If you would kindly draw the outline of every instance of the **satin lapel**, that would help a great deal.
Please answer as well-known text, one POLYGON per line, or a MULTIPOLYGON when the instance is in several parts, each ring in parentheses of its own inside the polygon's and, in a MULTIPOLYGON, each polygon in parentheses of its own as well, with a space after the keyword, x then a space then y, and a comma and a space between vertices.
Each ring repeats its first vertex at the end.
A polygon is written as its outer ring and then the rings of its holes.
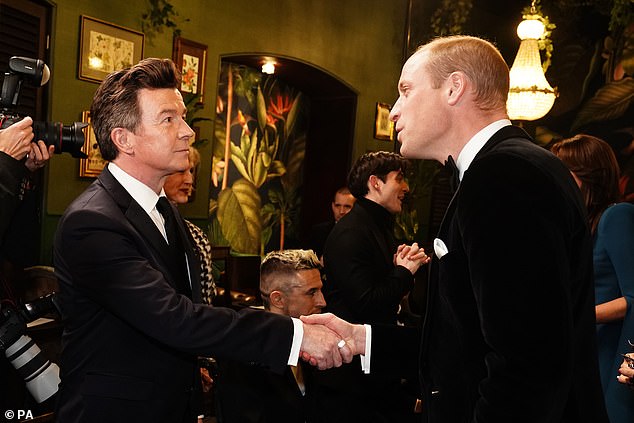
POLYGON ((126 217, 137 230, 139 231, 152 247, 156 251, 157 251, 165 263, 171 263, 171 257, 169 247, 162 234, 144 210, 135 202, 133 202, 125 213, 126 217))
POLYGON ((447 229, 446 225, 450 222, 455 210, 460 189, 460 185, 459 184, 446 210, 442 220, 436 237, 446 242, 445 236, 447 229))
MULTIPOLYGON (((168 245, 160 231, 145 211, 141 207, 123 187, 112 175, 106 167, 101 173, 98 179, 106 190, 110 192, 112 197, 117 203, 128 220, 147 242, 158 254, 163 263, 165 269, 170 269, 172 261, 168 245)), ((171 285, 175 286, 174 282, 170 281, 171 285)))
POLYGON ((476 155, 474 159, 474 163, 478 158, 478 157, 492 150, 502 141, 509 138, 524 138, 530 141, 533 139, 521 128, 510 125, 502 128, 492 136, 482 148, 476 155))
MULTIPOLYGON (((494 149, 502 141, 509 138, 525 138, 530 141, 531 139, 529 135, 521 128, 510 125, 502 128, 491 137, 476 155, 473 162, 477 161, 480 156, 494 149)), ((437 237, 446 242, 444 238, 447 229, 446 225, 450 222, 455 212, 455 209, 460 189, 460 185, 459 185, 449 204, 441 222, 437 237)), ((468 177, 468 169, 465 173, 464 177, 468 177)))

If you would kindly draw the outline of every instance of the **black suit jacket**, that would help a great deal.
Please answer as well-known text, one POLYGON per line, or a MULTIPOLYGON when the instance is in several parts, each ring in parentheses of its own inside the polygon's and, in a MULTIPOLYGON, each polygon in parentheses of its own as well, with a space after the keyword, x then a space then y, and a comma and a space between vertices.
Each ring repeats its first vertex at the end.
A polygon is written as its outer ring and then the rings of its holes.
MULTIPOLYGON (((237 313, 229 309, 194 304, 188 297, 177 292, 182 276, 171 271, 166 242, 147 214, 106 168, 96 181, 70 205, 59 223, 54 246, 55 271, 60 283, 59 297, 64 327, 61 361, 61 379, 56 416, 59 422, 181 422, 189 417, 197 356, 231 357, 238 360, 255 361, 281 372, 286 366, 292 340, 292 323, 289 318, 247 310, 237 313)), ((197 263, 189 243, 185 243, 193 286, 199 290, 197 263)), ((179 228, 182 239, 187 239, 188 233, 180 217, 179 228)))
MULTIPOLYGON (((467 171, 446 213, 438 235, 450 252, 432 262, 427 313, 424 327, 420 357, 424 412, 429 422, 456 423, 460 422, 503 423, 606 422, 597 364, 591 239, 587 228, 585 207, 570 173, 555 156, 532 143, 520 128, 506 126, 493 136, 477 155, 467 171)), ((409 358, 416 356, 413 330, 409 339, 391 328, 373 327, 372 372, 395 368, 387 359, 401 349, 409 349, 409 358)))
POLYGON ((319 258, 323 255, 324 247, 327 239, 329 235, 336 223, 334 219, 326 221, 317 224, 312 227, 310 233, 309 238, 306 244, 306 248, 312 249, 319 258))
POLYGON ((316 422, 315 416, 316 412, 315 407, 312 382, 312 366, 301 363, 306 392, 303 396, 288 365, 283 374, 272 372, 253 363, 246 364, 228 360, 218 360, 218 375, 214 380, 216 388, 216 414, 220 422, 233 423, 311 423, 316 422))
POLYGON ((336 224, 328 237, 324 251, 324 263, 327 279, 324 283, 323 291, 327 304, 326 311, 331 312, 348 321, 355 323, 385 323, 396 324, 399 304, 403 298, 413 288, 414 278, 410 271, 402 266, 395 266, 393 257, 398 245, 393 234, 394 218, 384 207, 368 199, 360 198, 353 209, 336 224))
MULTIPOLYGON (((351 211, 339 220, 328 237, 324 251, 324 260, 326 276, 323 289, 327 305, 326 310, 348 321, 355 323, 378 323, 396 325, 399 305, 403 297, 413 288, 414 278, 410 271, 402 266, 395 266, 393 257, 398 245, 393 235, 394 218, 384 207, 368 199, 359 198, 351 211)), ((365 375, 361 371, 360 361, 356 357, 353 361, 338 368, 319 372, 314 377, 319 390, 318 399, 322 421, 330 423, 355 421, 372 422, 395 421, 403 423, 414 417, 415 396, 396 374, 365 375)))

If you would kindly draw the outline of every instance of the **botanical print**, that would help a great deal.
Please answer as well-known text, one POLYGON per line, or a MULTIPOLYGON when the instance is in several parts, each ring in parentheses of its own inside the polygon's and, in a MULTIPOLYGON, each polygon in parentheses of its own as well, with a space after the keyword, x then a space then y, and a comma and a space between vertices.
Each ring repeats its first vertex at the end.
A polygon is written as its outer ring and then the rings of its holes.
POLYGON ((242 254, 256 255, 297 243, 306 142, 308 99, 294 88, 283 83, 274 76, 264 75, 257 70, 233 64, 223 63, 218 90, 212 164, 212 184, 210 196, 211 242, 216 245, 230 245, 233 252, 242 254))
POLYGON ((197 86, 199 71, 199 58, 197 57, 186 54, 183 54, 182 76, 181 91, 196 94, 198 91, 198 86, 197 86))
POLYGON ((134 55, 134 42, 118 38, 94 31, 90 31, 89 58, 88 66, 89 68, 105 72, 111 72, 123 69, 132 66, 134 55))

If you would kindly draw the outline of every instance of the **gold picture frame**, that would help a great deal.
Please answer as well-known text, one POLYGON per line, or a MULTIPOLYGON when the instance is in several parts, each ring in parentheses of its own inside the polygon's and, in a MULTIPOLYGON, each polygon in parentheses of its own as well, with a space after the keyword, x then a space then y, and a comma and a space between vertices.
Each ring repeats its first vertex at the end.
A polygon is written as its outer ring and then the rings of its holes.
POLYGON ((109 73, 127 68, 137 63, 143 58, 144 42, 144 34, 140 32, 81 14, 81 26, 79 59, 78 78, 85 81, 98 82, 103 81, 109 73))
POLYGON ((82 151, 89 157, 80 159, 80 168, 79 177, 90 177, 94 178, 98 176, 107 164, 101 155, 97 142, 95 134, 91 124, 90 111, 82 111, 82 122, 89 124, 83 129, 85 139, 82 151))
POLYGON ((375 123, 374 132, 374 138, 381 140, 392 141, 394 133, 394 123, 389 120, 389 116, 391 109, 390 104, 377 102, 376 105, 375 123))
POLYGON ((207 56, 207 46, 181 37, 175 37, 173 43, 173 60, 177 68, 182 72, 182 78, 180 90, 183 94, 198 96, 197 103, 202 103, 203 99, 205 80, 207 56))

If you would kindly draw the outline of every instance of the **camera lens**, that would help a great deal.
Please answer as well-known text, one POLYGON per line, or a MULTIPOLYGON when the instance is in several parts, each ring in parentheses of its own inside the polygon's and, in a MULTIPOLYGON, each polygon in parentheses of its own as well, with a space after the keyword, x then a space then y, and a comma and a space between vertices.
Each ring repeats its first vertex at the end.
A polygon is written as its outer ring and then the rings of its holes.
POLYGON ((24 380, 27 388, 35 400, 39 403, 43 402, 57 392, 59 381, 59 367, 45 358, 41 350, 29 336, 22 335, 17 341, 6 349, 5 354, 8 359, 24 380))
POLYGON ((87 155, 80 150, 84 144, 85 137, 82 129, 88 125, 86 123, 76 122, 70 125, 65 125, 60 122, 45 122, 37 121, 33 123, 34 141, 43 140, 47 146, 53 145, 55 148, 55 153, 59 154, 66 152, 77 158, 87 158, 87 155))

